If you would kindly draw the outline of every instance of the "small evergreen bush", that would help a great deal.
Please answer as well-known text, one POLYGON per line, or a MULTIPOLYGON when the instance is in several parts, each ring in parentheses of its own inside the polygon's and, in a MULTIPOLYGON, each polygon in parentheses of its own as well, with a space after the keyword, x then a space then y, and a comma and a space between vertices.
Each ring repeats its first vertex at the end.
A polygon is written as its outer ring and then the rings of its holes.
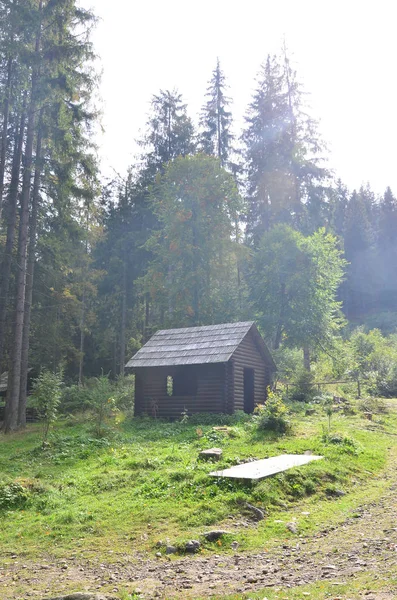
POLYGON ((289 431, 291 427, 288 416, 289 412, 281 397, 277 392, 271 391, 268 388, 268 394, 266 402, 264 405, 258 405, 255 410, 255 419, 259 430, 272 431, 279 433, 285 433, 289 431))
POLYGON ((31 398, 33 406, 36 408, 43 427, 42 434, 44 443, 46 442, 51 425, 56 421, 61 398, 61 394, 62 380, 60 376, 44 369, 39 376, 33 383, 33 390, 31 398))

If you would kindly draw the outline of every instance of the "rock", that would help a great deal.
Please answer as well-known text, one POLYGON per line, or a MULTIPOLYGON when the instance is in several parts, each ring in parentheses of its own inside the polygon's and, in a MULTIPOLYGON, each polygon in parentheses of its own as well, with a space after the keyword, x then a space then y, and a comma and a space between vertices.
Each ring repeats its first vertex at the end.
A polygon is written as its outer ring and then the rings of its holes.
POLYGON ((235 552, 238 549, 239 545, 240 544, 236 541, 233 541, 231 545, 231 547, 235 552))
POLYGON ((248 503, 246 503, 245 506, 254 514, 255 518, 259 521, 264 519, 265 517, 265 512, 260 509, 248 503))
POLYGON ((286 527, 291 533, 296 534, 298 532, 298 528, 296 523, 292 522, 288 523, 287 523, 286 527))
POLYGON ((156 555, 156 557, 161 558, 162 556, 161 552, 157 552, 156 555))
POLYGON ((344 490, 337 489, 336 491, 335 489, 334 495, 338 497, 342 497, 346 495, 346 492, 342 491, 344 490))
POLYGON ((213 459, 217 461, 219 461, 222 455, 222 449, 218 448, 212 448, 210 449, 204 450, 199 453, 199 458, 206 459, 213 459))
POLYGON ((190 553, 194 553, 198 551, 200 548, 200 542, 196 540, 191 540, 187 542, 185 546, 185 551, 190 553))
POLYGON ((223 530, 214 530, 204 533, 203 535, 206 540, 211 542, 219 539, 224 535, 228 535, 230 532, 223 530))
POLYGON ((176 547, 171 545, 167 545, 165 551, 167 555, 176 553, 177 552, 177 548, 176 547))

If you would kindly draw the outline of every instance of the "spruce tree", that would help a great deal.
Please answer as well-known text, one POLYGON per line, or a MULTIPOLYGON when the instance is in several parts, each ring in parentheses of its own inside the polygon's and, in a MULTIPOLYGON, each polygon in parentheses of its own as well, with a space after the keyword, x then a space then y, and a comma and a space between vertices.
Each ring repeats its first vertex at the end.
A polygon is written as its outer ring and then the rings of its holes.
POLYGON ((230 100, 226 95, 227 86, 225 77, 218 59, 209 84, 206 95, 208 99, 202 109, 200 120, 201 131, 199 137, 199 142, 201 150, 206 154, 216 156, 219 160, 222 167, 229 167, 232 156, 233 148, 232 149, 233 136, 231 132, 232 122, 232 113, 228 109, 230 105, 230 100))
POLYGON ((153 96, 151 103, 151 111, 147 124, 146 134, 140 144, 147 150, 142 157, 145 171, 151 176, 162 169, 166 163, 179 156, 187 156, 195 151, 194 132, 193 124, 187 113, 187 106, 183 103, 181 94, 176 90, 160 90, 159 94, 153 96))
MULTIPOLYGON (((28 360, 31 302, 36 243, 38 204, 42 197, 39 191, 43 185, 46 196, 54 206, 57 201, 53 193, 56 188, 67 190, 68 197, 78 202, 79 188, 85 196, 90 186, 88 173, 90 160, 87 156, 88 143, 86 125, 92 116, 86 111, 92 90, 93 77, 86 65, 93 57, 88 37, 94 19, 91 13, 76 7, 76 0, 55 0, 49 3, 39 0, 35 2, 22 3, 27 13, 30 26, 24 33, 26 38, 24 48, 18 47, 15 56, 16 69, 29 75, 29 86, 22 82, 19 88, 23 96, 26 86, 26 119, 20 119, 23 126, 22 136, 15 139, 12 162, 12 173, 9 192, 10 201, 18 195, 21 139, 23 144, 23 165, 18 228, 18 239, 15 313, 10 341, 11 354, 5 418, 5 431, 12 431, 19 424, 23 426, 26 394, 25 388, 28 360), (59 167, 59 175, 54 170, 55 164, 59 167), (42 152, 46 154, 44 162, 42 152)), ((7 243, 11 243, 15 230, 15 204, 10 202, 7 243)), ((3 262, 2 287, 7 287, 9 278, 9 264, 6 256, 3 262)), ((3 321, 4 310, 2 306, 0 326, 3 321)), ((20 6, 17 0, 11 6, 20 6)))
POLYGON ((259 74, 257 88, 246 116, 246 127, 242 137, 245 148, 248 211, 246 232, 249 243, 257 246, 263 233, 276 223, 283 222, 310 233, 324 223, 326 198, 325 185, 328 172, 321 166, 323 149, 317 131, 317 124, 307 113, 304 101, 304 95, 284 47, 282 56, 268 57, 259 74))

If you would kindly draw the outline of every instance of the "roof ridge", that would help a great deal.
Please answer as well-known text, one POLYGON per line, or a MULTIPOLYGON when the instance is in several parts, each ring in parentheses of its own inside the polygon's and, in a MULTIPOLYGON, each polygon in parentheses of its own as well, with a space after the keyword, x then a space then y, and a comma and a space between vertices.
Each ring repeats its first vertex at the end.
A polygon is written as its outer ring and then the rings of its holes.
POLYGON ((210 325, 190 326, 179 328, 174 328, 157 330, 153 335, 156 335, 160 333, 165 333, 169 334, 173 332, 191 331, 198 330, 203 330, 207 329, 209 331, 213 328, 217 327, 218 328, 224 327, 241 326, 246 326, 255 324, 255 321, 239 321, 237 322, 233 322, 214 324, 210 325))

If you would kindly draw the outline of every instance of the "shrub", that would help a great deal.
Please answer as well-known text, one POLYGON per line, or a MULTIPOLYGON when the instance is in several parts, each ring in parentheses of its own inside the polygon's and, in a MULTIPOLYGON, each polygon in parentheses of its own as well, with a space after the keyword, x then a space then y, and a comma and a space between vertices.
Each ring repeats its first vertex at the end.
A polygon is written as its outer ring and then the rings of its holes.
POLYGON ((77 385, 74 385, 63 388, 62 392, 60 404, 60 411, 64 414, 71 414, 73 413, 87 410, 89 407, 89 403, 90 397, 89 390, 85 387, 77 385))
POLYGON ((388 409, 386 403, 382 399, 374 397, 363 398, 359 404, 359 408, 362 412, 366 413, 381 414, 387 413, 388 409))
POLYGON ((42 433, 44 442, 46 441, 50 427, 54 423, 57 418, 61 395, 61 390, 62 382, 61 377, 57 374, 52 373, 44 369, 39 376, 33 383, 32 404, 37 410, 40 420, 42 421, 43 429, 42 433))
POLYGON ((95 378, 91 381, 91 386, 89 389, 89 405, 94 417, 95 428, 95 432, 98 437, 101 437, 104 433, 104 428, 106 421, 115 416, 120 411, 118 410, 114 396, 114 390, 112 384, 106 376, 102 375, 101 377, 95 378))
POLYGON ((134 403, 135 389, 135 375, 131 375, 123 376, 120 375, 113 384, 113 395, 116 405, 118 409, 123 411, 130 412, 133 410, 134 403))
POLYGON ((324 429, 323 427, 322 440, 323 443, 328 444, 338 445, 342 448, 344 452, 351 454, 357 455, 361 450, 359 443, 351 437, 342 434, 337 432, 331 434, 324 429))
POLYGON ((29 498, 29 494, 27 489, 19 482, 12 482, 7 484, 0 484, 0 510, 8 510, 16 508, 20 508, 24 506, 29 498))
POLYGON ((268 389, 268 395, 266 403, 263 405, 258 405, 255 410, 256 415, 255 420, 256 420, 258 429, 269 431, 274 431, 280 433, 285 433, 290 430, 290 422, 288 418, 288 410, 286 406, 283 402, 279 394, 268 389))
POLYGON ((292 388, 290 396, 291 400, 303 402, 309 402, 313 397, 315 393, 315 388, 313 383, 314 377, 313 373, 305 369, 303 369, 297 373, 293 381, 294 384, 292 388))

